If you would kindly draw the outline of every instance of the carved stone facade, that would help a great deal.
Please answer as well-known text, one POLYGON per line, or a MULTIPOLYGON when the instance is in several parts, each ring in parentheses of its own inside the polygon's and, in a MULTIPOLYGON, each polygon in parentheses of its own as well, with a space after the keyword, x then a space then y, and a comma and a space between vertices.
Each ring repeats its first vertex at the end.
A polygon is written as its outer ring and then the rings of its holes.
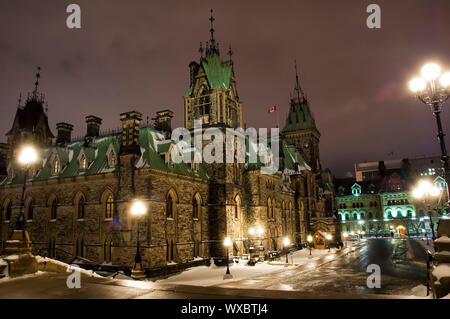
MULTIPOLYGON (((230 254, 238 256, 248 253, 251 241, 261 241, 266 251, 282 250, 283 237, 287 236, 299 247, 306 242, 306 236, 318 230, 330 231, 336 239, 339 233, 334 222, 335 201, 334 190, 320 170, 317 129, 289 130, 289 134, 313 136, 314 153, 309 154, 308 148, 296 148, 293 140, 280 138, 280 170, 275 174, 262 174, 259 168, 250 168, 247 163, 211 164, 175 163, 170 153, 175 142, 169 139, 171 110, 157 113, 155 128, 142 126, 140 112, 133 111, 121 114, 122 131, 104 135, 100 133, 101 118, 91 116, 86 117, 88 129, 85 140, 70 140, 71 124, 58 122, 58 137, 53 145, 53 135, 36 130, 30 132, 27 141, 39 149, 39 161, 31 168, 27 186, 24 209, 34 254, 45 255, 69 262, 75 259, 132 268, 136 249, 137 228, 140 232, 143 266, 149 271, 186 263, 200 258, 221 257, 225 255, 223 240, 228 236, 234 241, 230 254), (130 208, 136 198, 142 200, 148 209, 146 215, 138 220, 130 214, 130 208), (264 229, 264 234, 253 238, 248 231, 256 227, 264 229), (310 166, 303 156, 315 162, 310 166)), ((210 43, 206 57, 201 57, 200 63, 191 62, 191 86, 185 94, 185 125, 193 134, 194 120, 202 119, 206 126, 214 126, 223 131, 242 126, 242 105, 237 94, 232 61, 222 62, 217 47, 210 43)), ((1 207, 0 236, 2 243, 8 238, 20 211, 20 198, 24 173, 12 155, 9 159, 9 175, 0 183, 0 203, 1 207)), ((15 121, 8 137, 12 151, 18 151, 15 141, 20 135, 20 123, 15 121)), ((48 127, 47 117, 38 112, 42 127, 48 127)))

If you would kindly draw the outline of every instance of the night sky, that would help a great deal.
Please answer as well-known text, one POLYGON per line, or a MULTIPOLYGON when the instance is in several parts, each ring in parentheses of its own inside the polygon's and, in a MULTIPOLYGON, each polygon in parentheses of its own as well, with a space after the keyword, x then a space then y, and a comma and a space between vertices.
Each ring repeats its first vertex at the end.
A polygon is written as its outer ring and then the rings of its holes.
MULTIPOLYGON (((248 127, 276 127, 277 115, 266 113, 269 106, 278 105, 280 126, 284 125, 289 106, 289 95, 295 85, 294 59, 297 59, 302 86, 307 95, 319 129, 322 135, 320 145, 322 164, 340 178, 353 171, 354 163, 439 154, 435 122, 431 111, 412 97, 407 86, 411 77, 420 74, 421 65, 429 61, 437 61, 446 69, 450 69, 450 0, 431 0, 261 1, 115 1, 109 0, 33 1, 3 0, 0 4, 0 141, 5 142, 15 114, 19 92, 32 92, 37 65, 42 67, 40 88, 48 101, 50 126, 56 136, 55 123, 64 121, 75 125, 75 136, 84 134, 86 129, 84 116, 95 115, 103 119, 102 129, 120 127, 119 113, 136 109, 151 118, 158 109, 170 108, 175 112, 174 127, 183 125, 183 95, 189 84, 189 62, 199 59, 199 42, 209 40, 209 9, 214 8, 216 37, 221 46, 222 58, 227 59, 226 51, 231 42, 239 95, 243 103, 243 119, 248 127), (71 3, 80 4, 82 12, 82 30, 71 30, 66 27, 66 7, 71 3), (380 4, 382 12, 382 28, 373 30, 366 27, 366 7, 372 3, 380 4)), ((442 118, 446 132, 450 132, 450 112, 444 111, 442 118)))

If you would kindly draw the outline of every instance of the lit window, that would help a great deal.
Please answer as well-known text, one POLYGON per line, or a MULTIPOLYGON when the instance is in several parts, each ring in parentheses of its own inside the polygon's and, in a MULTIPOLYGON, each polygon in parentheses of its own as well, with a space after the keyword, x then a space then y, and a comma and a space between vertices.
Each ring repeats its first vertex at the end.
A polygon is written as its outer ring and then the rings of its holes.
POLYGON ((82 156, 80 160, 80 169, 82 170, 86 170, 87 168, 87 160, 85 156, 86 155, 82 155, 82 156))
POLYGON ((109 195, 106 203, 106 207, 105 218, 112 218, 114 213, 114 197, 111 195, 109 195))
POLYGON ((56 157, 53 164, 53 174, 58 174, 60 171, 60 162, 56 157))

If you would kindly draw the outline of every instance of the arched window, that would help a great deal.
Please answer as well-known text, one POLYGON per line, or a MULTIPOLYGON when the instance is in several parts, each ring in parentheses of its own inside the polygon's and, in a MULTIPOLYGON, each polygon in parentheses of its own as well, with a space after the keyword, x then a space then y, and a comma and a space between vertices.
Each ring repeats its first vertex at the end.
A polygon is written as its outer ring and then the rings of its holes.
POLYGON ((345 219, 348 220, 350 219, 350 216, 347 212, 345 215, 345 219))
POLYGON ((357 217, 357 215, 355 212, 353 215, 353 219, 355 220, 359 219, 357 217))
POLYGON ((360 213, 360 218, 361 220, 364 219, 365 215, 364 213, 360 213))
POLYGON ((12 210, 12 203, 10 202, 9 201, 5 208, 5 221, 9 221, 11 220, 12 210))
POLYGON ((192 204, 193 206, 193 217, 194 219, 198 219, 200 217, 200 213, 201 205, 199 199, 195 196, 194 196, 192 204))
POLYGON ((31 200, 28 206, 27 211, 27 220, 31 220, 33 219, 34 211, 34 204, 33 200, 31 200))
POLYGON ((238 194, 235 198, 235 207, 234 216, 237 220, 239 217, 239 213, 241 202, 239 195, 238 194))
POLYGON ((409 210, 407 212, 407 217, 410 218, 412 217, 412 212, 413 211, 409 210))
POLYGON ((83 154, 80 159, 80 169, 82 170, 86 170, 87 168, 87 160, 85 155, 83 154))
POLYGON ((369 212, 368 214, 368 218, 371 219, 373 218, 373 216, 372 212, 369 212))
POLYGON ((377 202, 374 202, 374 207, 377 207, 377 202))
POLYGON ((85 216, 85 201, 84 197, 81 197, 78 202, 77 209, 77 218, 79 219, 83 219, 85 216))
POLYGON ((50 213, 50 219, 52 220, 56 220, 57 216, 57 202, 56 198, 54 199, 53 200, 51 204, 50 213))
POLYGON ((114 213, 114 197, 110 194, 107 199, 106 203, 105 218, 107 218, 108 219, 113 217, 114 213))
POLYGON ((271 200, 269 197, 267 204, 267 217, 270 218, 271 218, 271 210, 272 212, 271 204, 271 200))
POLYGON ((174 214, 173 213, 174 206, 173 199, 171 194, 170 193, 167 197, 166 204, 166 218, 173 218, 174 214))
POLYGON ((388 219, 392 219, 392 212, 389 210, 387 213, 387 217, 388 219))
POLYGON ((58 174, 60 171, 61 167, 59 159, 56 156, 53 162, 53 169, 52 173, 54 174, 58 174))

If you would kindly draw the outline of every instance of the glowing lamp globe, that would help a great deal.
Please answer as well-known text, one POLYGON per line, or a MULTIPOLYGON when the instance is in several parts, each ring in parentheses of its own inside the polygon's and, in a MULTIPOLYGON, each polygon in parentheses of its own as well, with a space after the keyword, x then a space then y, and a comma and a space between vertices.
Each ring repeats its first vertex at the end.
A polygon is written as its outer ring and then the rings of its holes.
POLYGON ((348 237, 348 233, 346 232, 343 233, 344 238, 348 237))
POLYGON ((37 159, 37 153, 35 149, 33 147, 29 146, 25 146, 20 152, 18 159, 20 163, 25 165, 34 163, 37 159))
POLYGON ((131 213, 135 216, 140 216, 145 214, 146 212, 146 208, 142 201, 135 201, 131 209, 131 213))
POLYGON ((416 93, 424 90, 426 86, 426 82, 421 78, 415 78, 409 82, 409 87, 411 91, 416 93))
POLYGON ((229 247, 232 245, 232 241, 231 241, 230 237, 226 237, 224 241, 224 246, 229 247))
POLYGON ((332 238, 333 237, 329 234, 327 234, 326 237, 327 240, 331 240, 332 238))
POLYGON ((423 191, 417 188, 413 190, 413 197, 418 199, 422 198, 424 194, 423 191))
POLYGON ((259 227, 258 230, 258 235, 263 235, 264 233, 264 229, 261 227, 259 227))
POLYGON ((286 237, 283 239, 283 243, 285 247, 286 247, 290 245, 290 241, 288 237, 286 237))
POLYGON ((307 240, 308 242, 312 242, 313 239, 311 235, 308 235, 307 240))
POLYGON ((443 87, 446 88, 449 86, 450 86, 450 72, 447 72, 443 74, 440 79, 440 82, 443 87))
POLYGON ((434 197, 435 197, 439 196, 440 192, 439 188, 435 187, 432 187, 430 191, 430 195, 434 197))
POLYGON ((254 228, 250 228, 248 232, 249 232, 250 235, 254 235, 255 233, 255 229, 254 228))
POLYGON ((430 191, 432 188, 432 186, 430 182, 426 181, 422 181, 421 183, 420 181, 419 188, 420 190, 425 193, 430 192, 430 191))
POLYGON ((424 78, 429 81, 432 81, 438 78, 441 72, 441 70, 440 66, 434 63, 431 63, 427 64, 422 68, 421 73, 424 78))

